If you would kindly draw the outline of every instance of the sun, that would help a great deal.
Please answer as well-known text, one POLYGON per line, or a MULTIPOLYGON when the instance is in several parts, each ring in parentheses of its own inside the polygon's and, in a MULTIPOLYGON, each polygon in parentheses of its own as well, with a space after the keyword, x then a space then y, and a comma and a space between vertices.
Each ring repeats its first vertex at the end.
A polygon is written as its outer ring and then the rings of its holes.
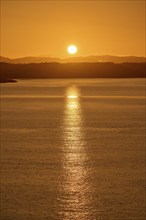
POLYGON ((67 50, 69 54, 73 54, 77 53, 77 47, 75 45, 72 45, 68 46, 67 50))
POLYGON ((76 95, 69 95, 68 98, 75 99, 79 97, 76 95))

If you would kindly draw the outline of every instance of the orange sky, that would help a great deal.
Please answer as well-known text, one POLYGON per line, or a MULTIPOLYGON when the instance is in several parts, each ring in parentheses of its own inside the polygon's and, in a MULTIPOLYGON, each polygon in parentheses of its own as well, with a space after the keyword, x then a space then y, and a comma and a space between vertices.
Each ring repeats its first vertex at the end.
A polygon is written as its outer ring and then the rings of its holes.
POLYGON ((69 57, 65 48, 70 44, 74 44, 78 46, 78 52, 75 56, 100 55, 108 54, 111 55, 128 55, 145 56, 145 0, 129 0, 89 1, 57 1, 29 0, 25 1, 1 0, 1 55, 9 58, 28 56, 44 56, 42 55, 57 57, 69 57))

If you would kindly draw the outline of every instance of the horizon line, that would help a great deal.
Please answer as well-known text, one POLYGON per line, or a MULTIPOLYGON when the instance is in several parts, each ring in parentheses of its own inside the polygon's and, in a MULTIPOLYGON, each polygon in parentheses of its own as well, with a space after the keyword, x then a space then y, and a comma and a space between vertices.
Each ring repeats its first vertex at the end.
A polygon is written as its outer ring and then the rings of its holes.
POLYGON ((12 57, 0 55, 0 58, 5 58, 13 60, 15 59, 30 58, 45 58, 58 59, 62 60, 76 58, 81 58, 96 57, 101 57, 99 56, 103 57, 105 56, 116 57, 121 58, 130 57, 145 58, 146 60, 146 54, 145 56, 129 55, 115 55, 104 54, 100 55, 93 55, 77 56, 72 56, 64 57, 60 57, 45 55, 37 55, 39 56, 32 55, 24 56, 16 57, 12 57))

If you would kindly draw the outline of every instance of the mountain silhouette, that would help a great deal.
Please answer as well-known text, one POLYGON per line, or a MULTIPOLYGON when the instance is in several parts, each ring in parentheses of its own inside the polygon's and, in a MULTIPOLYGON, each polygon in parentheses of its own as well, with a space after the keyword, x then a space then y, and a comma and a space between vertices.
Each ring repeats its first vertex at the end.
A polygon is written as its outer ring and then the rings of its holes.
POLYGON ((72 57, 63 59, 59 58, 47 57, 25 57, 12 59, 4 57, 0 57, 0 62, 11 63, 20 64, 20 63, 24 64, 33 63, 48 63, 52 62, 65 63, 70 63, 87 62, 104 62, 121 63, 141 63, 146 62, 146 58, 145 57, 127 56, 115 56, 107 55, 103 55, 101 56, 95 56, 77 57, 72 57))

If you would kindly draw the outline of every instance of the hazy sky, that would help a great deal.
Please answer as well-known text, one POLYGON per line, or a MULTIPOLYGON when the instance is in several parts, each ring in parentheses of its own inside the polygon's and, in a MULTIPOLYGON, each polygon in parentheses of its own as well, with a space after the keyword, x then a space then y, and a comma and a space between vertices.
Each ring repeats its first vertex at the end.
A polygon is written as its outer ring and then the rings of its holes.
POLYGON ((68 1, 22 0, 18 1, 8 0, 1 0, 1 55, 12 58, 26 56, 40 56, 45 55, 57 57, 69 57, 66 48, 69 44, 75 44, 78 48, 78 52, 75 56, 100 55, 108 54, 113 55, 128 55, 145 56, 145 0, 119 0, 111 1, 113 0, 104 1, 106 0, 98 1, 68 1))

